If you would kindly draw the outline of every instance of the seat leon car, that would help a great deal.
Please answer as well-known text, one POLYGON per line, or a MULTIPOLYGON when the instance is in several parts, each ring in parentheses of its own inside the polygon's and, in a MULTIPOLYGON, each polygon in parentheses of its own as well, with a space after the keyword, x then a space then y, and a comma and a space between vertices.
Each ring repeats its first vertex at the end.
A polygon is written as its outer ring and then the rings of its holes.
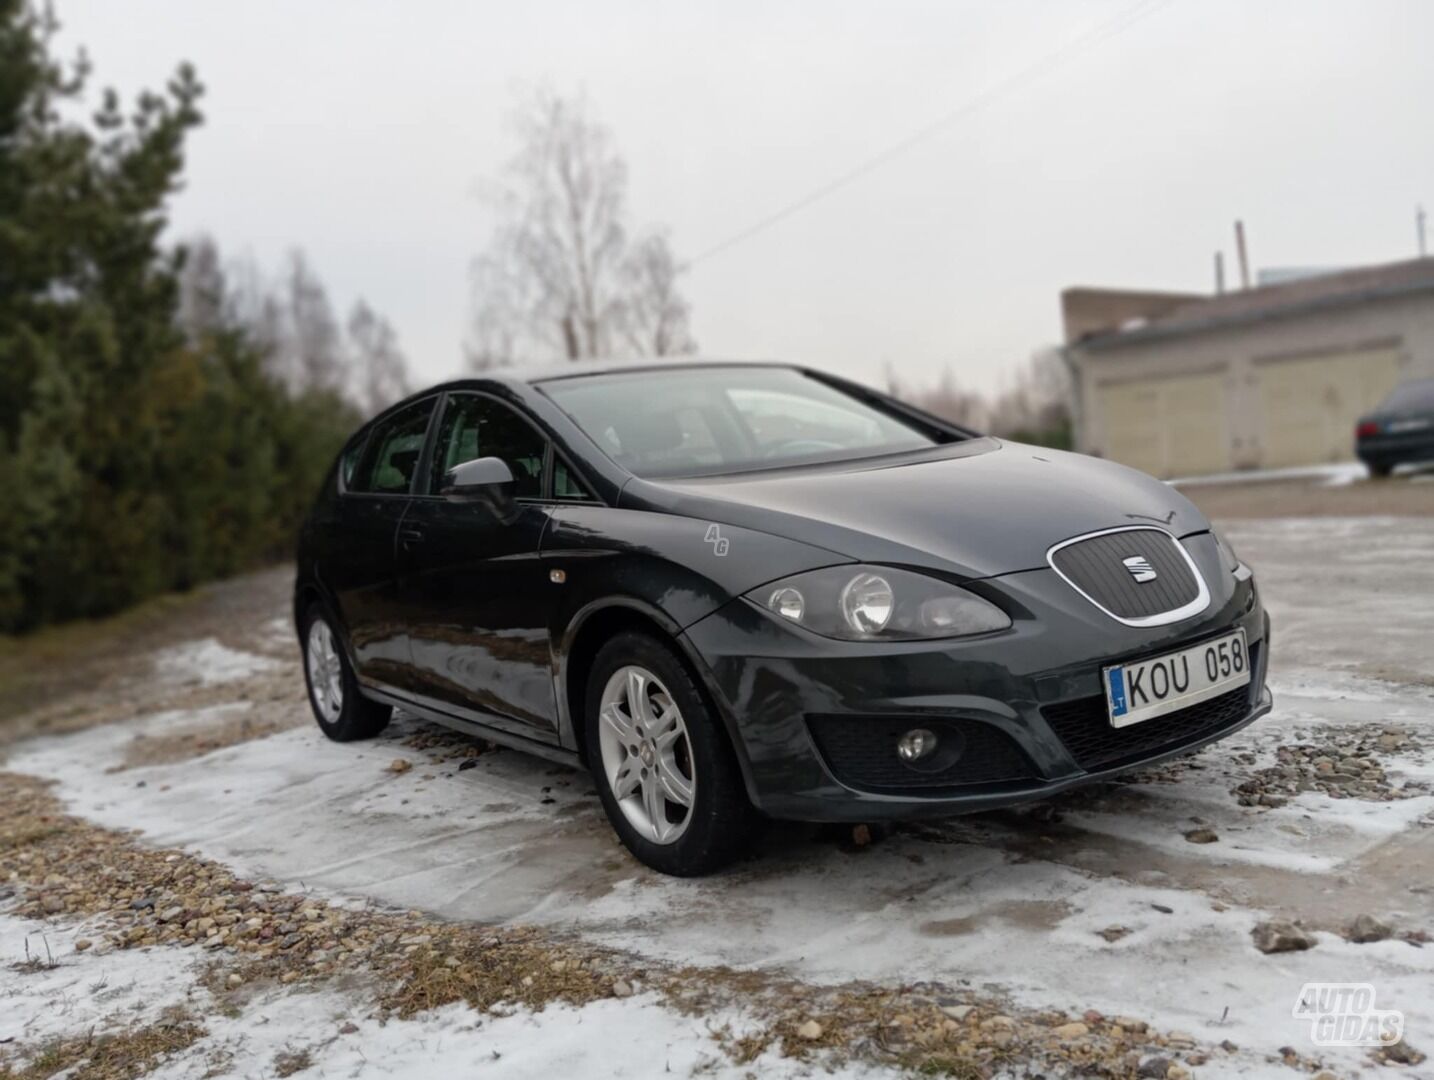
POLYGON ((611 824, 638 860, 673 875, 708 873, 738 853, 763 818, 857 822, 958 814, 1027 801, 1198 748, 1268 712, 1269 625, 1251 574, 1193 505, 1171 487, 1115 463, 981 436, 842 378, 795 366, 686 361, 652 365, 572 365, 545 375, 490 374, 418 393, 365 424, 344 447, 302 528, 294 602, 312 707, 322 731, 337 741, 376 735, 396 708, 495 742, 589 769, 611 824))

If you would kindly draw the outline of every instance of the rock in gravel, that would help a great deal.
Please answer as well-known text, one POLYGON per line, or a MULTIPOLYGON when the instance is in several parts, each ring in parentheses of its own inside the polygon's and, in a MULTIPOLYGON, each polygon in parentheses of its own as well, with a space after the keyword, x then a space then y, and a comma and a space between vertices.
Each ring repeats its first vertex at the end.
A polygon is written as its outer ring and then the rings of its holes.
POLYGON ((814 1020, 807 1020, 795 1030, 798 1036, 809 1041, 813 1041, 821 1038, 824 1032, 823 1026, 814 1020))
POLYGON ((940 1011, 947 1017, 952 1020, 959 1022, 963 1022, 973 1010, 974 1007, 970 1005, 954 1005, 950 1006, 941 1006, 940 1011))
POLYGON ((83 952, 91 948, 92 942, 88 939, 81 938, 76 940, 74 943, 74 948, 76 952, 83 952))
POLYGON ((1164 1057, 1152 1057, 1141 1062, 1137 1069, 1136 1076, 1142 1078, 1155 1078, 1155 1080, 1165 1080, 1171 1063, 1169 1059, 1164 1057))
POLYGON ((1086 1035, 1090 1028, 1083 1022, 1076 1021, 1062 1024, 1051 1029, 1051 1035, 1064 1039, 1073 1039, 1086 1035))
POLYGON ((1414 1065, 1422 1063, 1425 1059, 1426 1055, 1412 1047, 1406 1040, 1400 1039, 1399 1041, 1383 1048, 1380 1052, 1380 1056, 1387 1062, 1406 1065, 1414 1065))
POLYGON ((358 1026, 350 1021, 343 1024, 339 1029, 339 1034, 347 1035, 356 1034, 360 1030, 358 1026))
POLYGON ((633 987, 627 981, 619 979, 612 984, 612 990, 613 996, 620 998, 626 998, 632 996, 633 992, 633 987))
POLYGON ((1377 942, 1389 938, 1393 933, 1392 927, 1373 916, 1366 913, 1362 913, 1356 917, 1347 929, 1346 936, 1349 941, 1360 944, 1377 942))
POLYGON ((1190 1071, 1183 1066, 1177 1063, 1170 1063, 1165 1074, 1166 1080, 1188 1080, 1191 1075, 1190 1071))
POLYGON ((1292 922, 1284 920, 1272 920, 1256 924, 1251 933, 1255 947, 1263 953, 1268 954, 1306 950, 1315 946, 1317 942, 1314 936, 1292 922))
POLYGON ((1218 842, 1219 838, 1218 834, 1214 830, 1207 828, 1198 828, 1185 832, 1184 837, 1188 842, 1196 844, 1208 844, 1218 842))
POLYGON ((458 767, 459 772, 468 770, 476 767, 478 763, 476 759, 469 758, 461 762, 458 767))
POLYGON ((864 847, 869 845, 872 840, 872 834, 869 826, 865 824, 859 824, 853 827, 851 837, 852 844, 857 847, 864 847))
POLYGON ((1108 942, 1114 942, 1126 936, 1132 932, 1129 928, 1119 925, 1113 925, 1096 932, 1108 942))
POLYGON ((412 763, 404 759, 400 758, 392 761, 388 766, 387 771, 394 774, 401 774, 409 772, 412 768, 412 763))

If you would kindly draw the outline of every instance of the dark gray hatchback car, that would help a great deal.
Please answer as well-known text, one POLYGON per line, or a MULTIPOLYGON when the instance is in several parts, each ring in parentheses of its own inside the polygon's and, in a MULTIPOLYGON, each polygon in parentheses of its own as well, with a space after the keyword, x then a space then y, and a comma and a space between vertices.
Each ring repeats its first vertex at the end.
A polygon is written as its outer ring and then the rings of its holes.
POLYGON ((1374 476, 1387 476, 1399 464, 1434 462, 1434 378, 1410 380, 1399 384, 1374 411, 1360 419, 1356 427, 1355 450, 1374 476))
POLYGON ((1209 744, 1268 712, 1269 625, 1251 574, 1193 505, 1171 487, 1115 463, 981 437, 850 381, 793 366, 687 362, 651 366, 583 366, 527 377, 505 373, 448 384, 412 397, 365 425, 342 452, 301 533, 295 603, 311 699, 321 729, 340 741, 376 734, 396 708, 591 771, 612 824, 636 857, 667 873, 697 874, 715 869, 739 851, 762 816, 813 821, 855 821, 962 813, 1032 799, 1209 744))

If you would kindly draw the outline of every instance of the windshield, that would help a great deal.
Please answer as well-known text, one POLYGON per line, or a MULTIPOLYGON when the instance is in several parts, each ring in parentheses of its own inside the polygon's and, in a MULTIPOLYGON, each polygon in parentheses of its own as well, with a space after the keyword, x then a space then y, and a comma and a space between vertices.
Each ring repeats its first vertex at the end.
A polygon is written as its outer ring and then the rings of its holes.
POLYGON ((1395 388, 1379 407, 1379 411, 1434 411, 1434 379, 1421 379, 1403 383, 1395 388))
POLYGON ((812 463, 912 451, 955 440, 959 437, 896 417, 800 371, 781 367, 697 367, 615 373, 545 381, 540 387, 613 458, 641 477, 715 474, 797 463, 812 463))

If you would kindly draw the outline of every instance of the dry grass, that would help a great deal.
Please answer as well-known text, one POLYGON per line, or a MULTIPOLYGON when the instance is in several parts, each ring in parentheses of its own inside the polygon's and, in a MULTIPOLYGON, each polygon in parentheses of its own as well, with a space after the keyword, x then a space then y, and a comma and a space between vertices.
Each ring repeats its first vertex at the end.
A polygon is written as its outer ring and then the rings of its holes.
POLYGON ((295 1050, 288 1049, 278 1052, 275 1056, 273 1062, 273 1068, 276 1076, 282 1078, 288 1077, 310 1068, 313 1063, 310 1051, 306 1048, 295 1050))
POLYGON ((0 1062, 0 1080, 42 1080, 63 1073, 67 1080, 134 1080, 150 1072, 170 1056, 191 1046, 206 1034, 205 1029, 182 1010, 170 1010, 156 1023, 119 1032, 56 1039, 42 1046, 23 1067, 16 1068, 12 1063, 0 1062))
POLYGON ((60 966, 58 961, 54 957, 49 945, 48 939, 42 936, 43 950, 43 955, 37 950, 32 952, 29 937, 25 941, 25 960, 11 965, 11 969, 22 974, 35 974, 53 970, 60 966))

